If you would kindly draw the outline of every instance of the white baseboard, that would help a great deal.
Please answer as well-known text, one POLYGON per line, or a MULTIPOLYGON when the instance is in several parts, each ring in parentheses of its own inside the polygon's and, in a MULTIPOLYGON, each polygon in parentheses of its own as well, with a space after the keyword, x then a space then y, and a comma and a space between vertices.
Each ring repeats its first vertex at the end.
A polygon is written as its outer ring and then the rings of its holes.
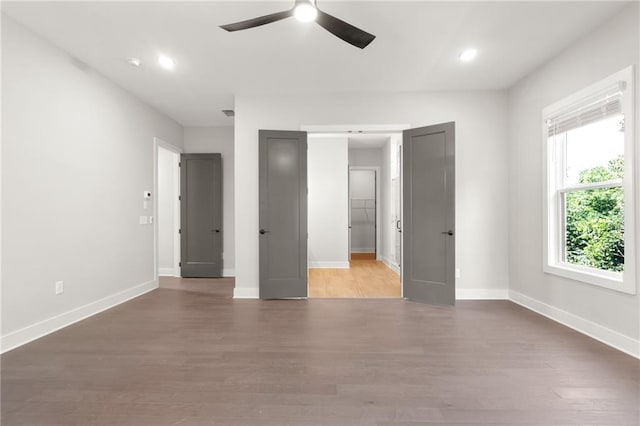
POLYGON ((508 289, 474 289, 456 288, 456 300, 508 300, 508 289))
POLYGON ((0 343, 1 353, 4 353, 68 326, 134 298, 158 288, 158 281, 152 280, 98 300, 72 310, 47 319, 9 333, 3 336, 0 343))
POLYGON ((235 269, 231 268, 229 269, 223 269, 222 272, 222 276, 225 277, 235 277, 235 269))
POLYGON ((381 259, 385 264, 387 266, 399 275, 401 274, 400 267, 394 263, 388 258, 384 256, 383 255, 381 259))
POLYGON ((346 269, 350 268, 350 265, 348 261, 344 262, 336 261, 310 261, 309 264, 309 268, 329 268, 346 269))
POLYGON ((527 296, 514 290, 509 290, 509 299, 513 302, 586 335, 634 357, 640 358, 640 341, 634 339, 589 320, 568 312, 527 296))
POLYGON ((351 248, 351 253, 372 253, 376 252, 375 248, 373 247, 371 248, 351 248))
POLYGON ((174 268, 159 268, 158 276, 164 276, 179 277, 180 275, 179 270, 177 274, 174 268))
POLYGON ((259 290, 258 288, 236 287, 234 289, 234 293, 233 298, 236 299, 258 299, 259 297, 259 290))

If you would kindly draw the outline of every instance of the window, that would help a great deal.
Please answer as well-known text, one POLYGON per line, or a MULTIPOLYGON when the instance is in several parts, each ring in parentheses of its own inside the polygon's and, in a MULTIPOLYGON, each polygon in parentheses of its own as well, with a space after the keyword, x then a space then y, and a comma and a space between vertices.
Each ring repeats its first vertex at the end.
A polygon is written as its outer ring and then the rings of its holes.
POLYGON ((543 110, 544 143, 546 156, 545 213, 545 272, 620 291, 635 294, 634 199, 633 177, 634 149, 633 114, 633 88, 632 69, 629 67, 543 110))

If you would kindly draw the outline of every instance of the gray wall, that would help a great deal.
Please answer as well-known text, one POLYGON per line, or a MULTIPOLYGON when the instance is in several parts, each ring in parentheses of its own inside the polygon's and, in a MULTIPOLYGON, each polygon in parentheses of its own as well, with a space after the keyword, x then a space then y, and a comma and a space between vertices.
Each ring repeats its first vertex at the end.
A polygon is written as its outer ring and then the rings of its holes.
POLYGON ((153 138, 158 137, 177 146, 182 146, 182 126, 143 103, 94 71, 3 15, 2 20, 2 279, 2 331, 4 348, 21 343, 154 287, 154 248, 153 225, 139 225, 139 216, 153 215, 152 207, 143 210, 143 191, 153 188, 153 138), (55 283, 64 279, 65 292, 55 296, 55 283))
POLYGON ((640 301, 638 297, 551 275, 542 272, 543 234, 542 186, 543 182, 542 169, 543 160, 541 115, 544 107, 632 64, 636 67, 636 88, 638 88, 638 16, 637 5, 633 5, 598 30, 584 38, 562 53, 558 57, 511 88, 509 94, 509 202, 510 206, 509 231, 509 255, 510 289, 532 299, 530 303, 542 302, 538 307, 576 321, 595 324, 636 340, 639 336, 640 301))
POLYGON ((223 257, 223 276, 235 276, 235 240, 234 217, 234 127, 185 127, 184 132, 184 153, 220 153, 222 157, 223 179, 223 257))

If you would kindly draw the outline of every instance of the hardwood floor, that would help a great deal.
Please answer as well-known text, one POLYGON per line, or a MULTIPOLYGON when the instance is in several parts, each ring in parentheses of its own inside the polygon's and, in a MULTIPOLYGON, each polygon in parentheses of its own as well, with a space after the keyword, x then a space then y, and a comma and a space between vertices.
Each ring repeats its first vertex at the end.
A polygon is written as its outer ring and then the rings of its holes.
POLYGON ((309 297, 316 298, 401 298, 401 285, 399 275, 390 269, 382 262, 374 260, 356 260, 352 259, 350 269, 343 269, 313 268, 309 270, 309 297))
POLYGON ((374 252, 368 252, 366 253, 351 253, 351 260, 375 260, 376 258, 376 253, 374 252))
POLYGON ((162 288, 2 355, 2 425, 151 425, 300 426, 339 425, 411 426, 441 424, 456 425, 639 425, 640 361, 507 301, 461 301, 454 309, 428 306, 397 299, 233 300, 231 280, 163 280, 162 288))

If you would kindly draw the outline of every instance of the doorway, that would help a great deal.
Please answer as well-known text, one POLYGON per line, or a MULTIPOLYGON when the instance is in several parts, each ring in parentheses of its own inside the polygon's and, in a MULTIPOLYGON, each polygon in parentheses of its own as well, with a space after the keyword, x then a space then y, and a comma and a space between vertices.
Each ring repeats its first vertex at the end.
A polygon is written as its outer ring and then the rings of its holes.
POLYGON ((378 260, 377 256, 379 245, 377 240, 379 235, 378 225, 379 217, 377 210, 379 206, 379 187, 378 182, 379 168, 367 167, 349 167, 349 194, 349 260, 378 260))
POLYGON ((143 210, 149 208, 149 201, 153 200, 153 207, 155 219, 154 231, 155 247, 155 277, 162 276, 180 277, 180 203, 179 199, 180 191, 180 170, 179 165, 181 150, 176 147, 155 137, 154 142, 155 159, 154 164, 155 171, 154 176, 154 191, 151 195, 151 200, 143 199, 143 210))
POLYGON ((397 149, 401 139, 401 134, 362 133, 357 135, 343 134, 311 134, 308 138, 308 194, 309 297, 344 298, 401 298, 401 285, 398 265, 392 262, 397 258, 394 236, 396 224, 393 220, 392 179, 392 162, 396 157, 390 154, 397 149))

